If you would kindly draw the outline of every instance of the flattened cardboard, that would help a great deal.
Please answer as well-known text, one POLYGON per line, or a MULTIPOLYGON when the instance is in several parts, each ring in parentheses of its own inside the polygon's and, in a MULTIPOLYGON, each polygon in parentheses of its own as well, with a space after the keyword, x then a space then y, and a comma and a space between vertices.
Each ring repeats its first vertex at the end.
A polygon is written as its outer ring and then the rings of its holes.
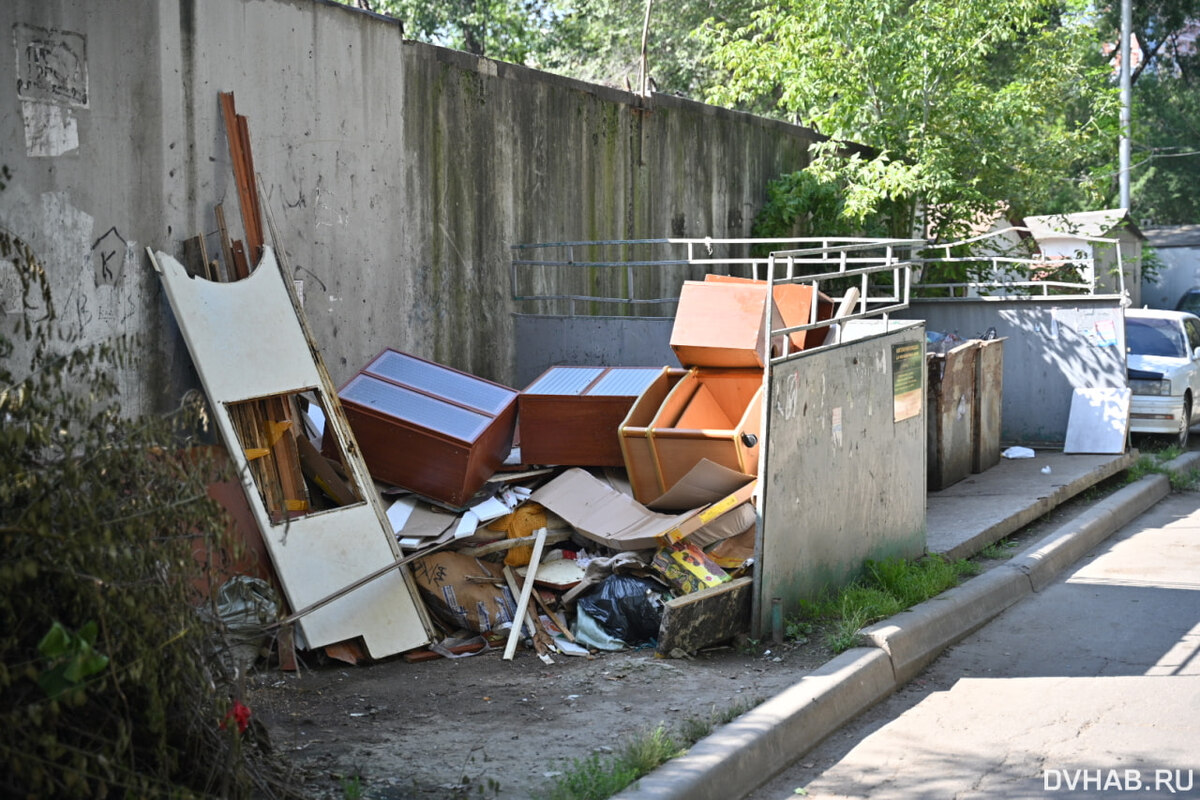
POLYGON ((654 548, 680 540, 748 500, 753 494, 755 482, 751 481, 736 491, 710 505, 677 515, 662 514, 654 512, 579 468, 568 470, 536 491, 531 498, 564 519, 583 536, 615 550, 638 550, 654 548))
POLYGON ((680 481, 667 492, 646 505, 649 509, 659 512, 676 512, 693 509, 715 502, 731 494, 754 480, 755 476, 745 474, 718 464, 708 459, 701 459, 680 481))

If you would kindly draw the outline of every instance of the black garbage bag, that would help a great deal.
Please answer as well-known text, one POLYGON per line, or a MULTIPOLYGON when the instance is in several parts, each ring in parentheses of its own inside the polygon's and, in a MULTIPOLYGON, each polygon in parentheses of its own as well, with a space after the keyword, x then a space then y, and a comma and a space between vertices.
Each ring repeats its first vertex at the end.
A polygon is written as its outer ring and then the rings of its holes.
POLYGON ((651 579, 623 574, 612 574, 593 590, 578 599, 577 604, 610 635, 630 645, 657 639, 661 621, 663 602, 661 585, 651 579))

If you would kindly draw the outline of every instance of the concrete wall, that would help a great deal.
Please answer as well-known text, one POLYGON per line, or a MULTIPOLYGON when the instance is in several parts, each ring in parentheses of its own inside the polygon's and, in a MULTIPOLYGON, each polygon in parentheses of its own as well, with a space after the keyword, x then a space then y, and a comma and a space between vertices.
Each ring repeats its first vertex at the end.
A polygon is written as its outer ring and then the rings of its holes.
POLYGON ((1116 296, 1108 295, 1089 298, 1074 296, 1014 298, 1007 299, 979 298, 914 300, 906 310, 894 316, 926 321, 926 330, 955 334, 965 339, 981 336, 994 327, 998 336, 1005 337, 1000 437, 1003 443, 1060 448, 1065 441, 1073 388, 1126 386, 1123 311, 1116 296))
MULTIPOLYGON (((785 617, 796 612, 801 599, 813 599, 859 576, 865 559, 914 558, 924 553, 926 526, 925 415, 916 401, 897 414, 895 348, 909 346, 923 353, 924 327, 910 324, 900 329, 805 353, 771 368, 766 408, 768 416, 766 462, 760 466, 762 512, 754 619, 758 631, 770 631, 771 599, 779 597, 785 617)), ((921 397, 925 364, 918 354, 911 384, 921 397)))
MULTIPOLYGON (((295 275, 303 284, 306 311, 335 382, 340 384, 380 349, 390 345, 500 382, 515 383, 515 345, 508 278, 509 244, 532 241, 684 235, 746 236, 770 178, 805 166, 811 131, 668 96, 648 99, 404 40, 395 21, 318 0, 18 0, 0 5, 0 160, 13 174, 0 198, 0 225, 28 242, 48 269, 62 317, 86 342, 137 332, 145 343, 142 364, 124 378, 128 406, 169 408, 194 381, 191 365, 143 252, 146 245, 176 253, 182 240, 204 232, 211 254, 219 251, 213 205, 222 200, 235 237, 241 236, 232 171, 217 99, 218 91, 234 91, 238 111, 248 118, 255 162, 295 275)), ((12 266, 0 264, 5 310, 14 308, 12 266)))

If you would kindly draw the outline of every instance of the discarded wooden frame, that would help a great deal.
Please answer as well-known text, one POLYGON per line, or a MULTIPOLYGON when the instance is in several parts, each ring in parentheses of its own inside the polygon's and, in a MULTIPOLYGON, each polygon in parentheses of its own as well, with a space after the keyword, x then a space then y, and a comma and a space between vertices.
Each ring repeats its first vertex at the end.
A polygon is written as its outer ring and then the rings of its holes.
MULTIPOLYGON (((189 276, 183 265, 165 252, 150 252, 211 405, 213 417, 238 470, 250 504, 262 532, 290 607, 297 610, 326 599, 380 568, 386 572, 304 615, 298 622, 306 647, 317 648, 360 636, 369 654, 378 659, 427 644, 432 628, 405 567, 385 571, 402 556, 316 347, 305 326, 292 287, 278 266, 272 249, 265 246, 258 268, 242 280, 223 284, 189 276), (263 447, 246 440, 246 426, 238 424, 233 417, 251 401, 269 401, 287 404, 300 394, 316 398, 324 411, 327 425, 340 442, 340 457, 355 502, 330 508, 308 507, 278 514, 250 463, 263 447)), ((250 427, 281 439, 296 435, 265 420, 250 427)))

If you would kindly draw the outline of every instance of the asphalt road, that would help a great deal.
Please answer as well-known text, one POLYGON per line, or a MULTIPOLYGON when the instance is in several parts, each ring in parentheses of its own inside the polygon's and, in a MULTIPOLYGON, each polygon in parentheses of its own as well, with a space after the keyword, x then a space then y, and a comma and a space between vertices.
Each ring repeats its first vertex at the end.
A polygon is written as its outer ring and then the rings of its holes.
POLYGON ((987 798, 1200 797, 1200 493, 1190 492, 1166 497, 1065 572, 1050 587, 1023 600, 948 651, 905 687, 843 728, 753 794, 754 800, 793 798, 870 798, 874 800, 937 798, 987 798))

